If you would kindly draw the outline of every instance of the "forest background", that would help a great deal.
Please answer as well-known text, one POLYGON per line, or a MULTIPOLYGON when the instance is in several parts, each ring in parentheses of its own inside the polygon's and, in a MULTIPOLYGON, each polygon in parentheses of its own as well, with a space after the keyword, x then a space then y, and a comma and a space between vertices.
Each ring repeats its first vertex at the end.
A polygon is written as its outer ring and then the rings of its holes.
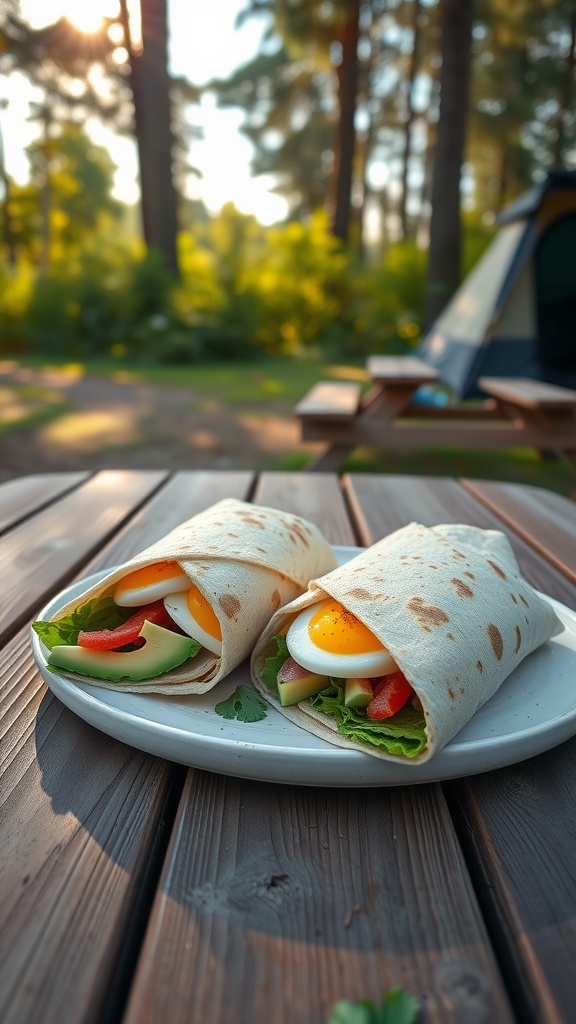
MULTIPOLYGON (((0 145, 0 355, 75 360, 103 357, 122 362, 193 364, 207 360, 286 355, 362 359, 367 352, 405 352, 415 345, 490 241, 501 208, 552 169, 576 166, 576 4, 569 0, 248 0, 239 19, 260 18, 267 25, 260 51, 229 78, 204 85, 222 107, 240 107, 245 115, 243 130, 254 146, 253 173, 273 175, 290 208, 286 221, 267 228, 228 204, 215 216, 187 196, 187 182, 194 173, 195 112, 202 90, 190 79, 169 76, 166 0, 120 0, 117 17, 105 19, 97 32, 82 33, 64 18, 38 31, 23 22, 18 0, 0 0, 0 74, 22 73, 42 92, 30 110, 40 135, 28 148, 30 178, 24 186, 9 179, 0 145), (83 125, 91 115, 137 140, 142 203, 130 208, 112 197, 114 167, 108 152, 92 142, 83 125)), ((203 13, 190 5, 190 27, 203 13)))

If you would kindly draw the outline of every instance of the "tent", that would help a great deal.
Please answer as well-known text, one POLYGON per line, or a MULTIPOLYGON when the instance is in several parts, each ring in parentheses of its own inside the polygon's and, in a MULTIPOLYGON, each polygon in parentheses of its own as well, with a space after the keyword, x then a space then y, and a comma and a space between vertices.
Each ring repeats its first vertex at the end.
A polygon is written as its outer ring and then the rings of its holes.
POLYGON ((517 376, 533 378, 569 387, 576 387, 576 171, 551 171, 545 180, 513 203, 499 217, 500 230, 491 244, 422 341, 417 355, 438 369, 442 382, 450 386, 458 399, 480 394, 476 382, 480 376, 517 376))

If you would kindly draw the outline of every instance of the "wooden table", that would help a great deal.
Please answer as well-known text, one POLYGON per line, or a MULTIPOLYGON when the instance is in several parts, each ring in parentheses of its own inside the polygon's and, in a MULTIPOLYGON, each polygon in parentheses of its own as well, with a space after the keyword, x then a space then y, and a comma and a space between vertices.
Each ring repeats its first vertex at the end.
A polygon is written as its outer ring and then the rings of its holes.
POLYGON ((74 579, 124 560, 198 510, 229 494, 301 513, 319 524, 333 544, 368 544, 415 518, 429 525, 450 520, 506 529, 527 580, 574 609, 576 605, 576 506, 563 497, 528 487, 475 481, 358 475, 341 480, 332 474, 117 472, 25 477, 0 487, 1 639, 1 926, 0 1017, 2 1024, 158 1024, 322 1024, 337 998, 378 1000, 392 986, 401 985, 419 999, 425 1024, 554 1024, 575 1021, 576 933, 576 738, 521 764, 448 783, 384 788, 321 789, 243 780, 175 765, 131 748, 93 729, 63 706, 44 686, 31 656, 29 623, 47 600, 74 579))
POLYGON ((364 396, 358 383, 343 381, 322 381, 315 385, 296 406, 296 414, 300 420, 302 441, 326 441, 325 447, 307 466, 307 470, 322 471, 338 470, 357 446, 362 445, 400 451, 440 448, 452 448, 496 450, 523 447, 563 453, 576 465, 576 391, 523 378, 481 378, 478 383, 488 398, 481 402, 438 406, 413 401, 416 391, 423 385, 433 385, 439 381, 439 372, 416 357, 371 356, 367 361, 367 372, 373 386, 364 396))

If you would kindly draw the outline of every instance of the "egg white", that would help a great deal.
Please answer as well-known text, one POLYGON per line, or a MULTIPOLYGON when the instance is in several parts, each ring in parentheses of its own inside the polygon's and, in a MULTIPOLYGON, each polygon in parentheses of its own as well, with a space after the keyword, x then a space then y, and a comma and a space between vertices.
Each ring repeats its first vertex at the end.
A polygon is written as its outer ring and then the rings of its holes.
POLYGON ((350 655, 332 653, 320 649, 311 640, 308 631, 308 625, 312 617, 318 610, 319 605, 314 605, 301 612, 291 625, 286 636, 288 650, 293 659, 310 672, 340 678, 364 677, 371 678, 391 673, 397 670, 397 665, 386 649, 350 655))
POLYGON ((162 580, 152 584, 127 589, 123 592, 121 586, 122 580, 117 585, 114 594, 114 600, 117 605, 124 607, 138 607, 161 599, 177 592, 187 591, 190 587, 190 579, 186 576, 181 576, 179 572, 173 577, 162 580))
MULTIPOLYGON (((164 606, 174 621, 190 636, 197 641, 205 648, 215 654, 221 655, 222 643, 203 629, 193 616, 189 608, 187 600, 187 593, 175 593, 164 597, 164 606)), ((186 589, 190 589, 190 583, 186 589)))

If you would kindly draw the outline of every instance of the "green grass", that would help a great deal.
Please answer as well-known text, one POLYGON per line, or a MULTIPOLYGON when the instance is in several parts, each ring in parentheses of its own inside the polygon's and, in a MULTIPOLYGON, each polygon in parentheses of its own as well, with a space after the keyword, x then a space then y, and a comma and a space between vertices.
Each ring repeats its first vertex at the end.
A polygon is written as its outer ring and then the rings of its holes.
POLYGON ((21 365, 40 367, 49 365, 58 367, 81 366, 86 374, 153 383, 168 387, 188 388, 193 392, 200 392, 202 398, 214 398, 230 404, 242 403, 261 404, 274 402, 292 407, 316 381, 335 376, 345 380, 348 371, 349 380, 361 375, 366 378, 362 363, 344 359, 339 363, 330 363, 311 358, 264 358, 248 362, 221 362, 213 364, 202 363, 192 366, 153 365, 124 363, 118 360, 91 360, 72 364, 62 360, 25 359, 21 361, 21 365))

